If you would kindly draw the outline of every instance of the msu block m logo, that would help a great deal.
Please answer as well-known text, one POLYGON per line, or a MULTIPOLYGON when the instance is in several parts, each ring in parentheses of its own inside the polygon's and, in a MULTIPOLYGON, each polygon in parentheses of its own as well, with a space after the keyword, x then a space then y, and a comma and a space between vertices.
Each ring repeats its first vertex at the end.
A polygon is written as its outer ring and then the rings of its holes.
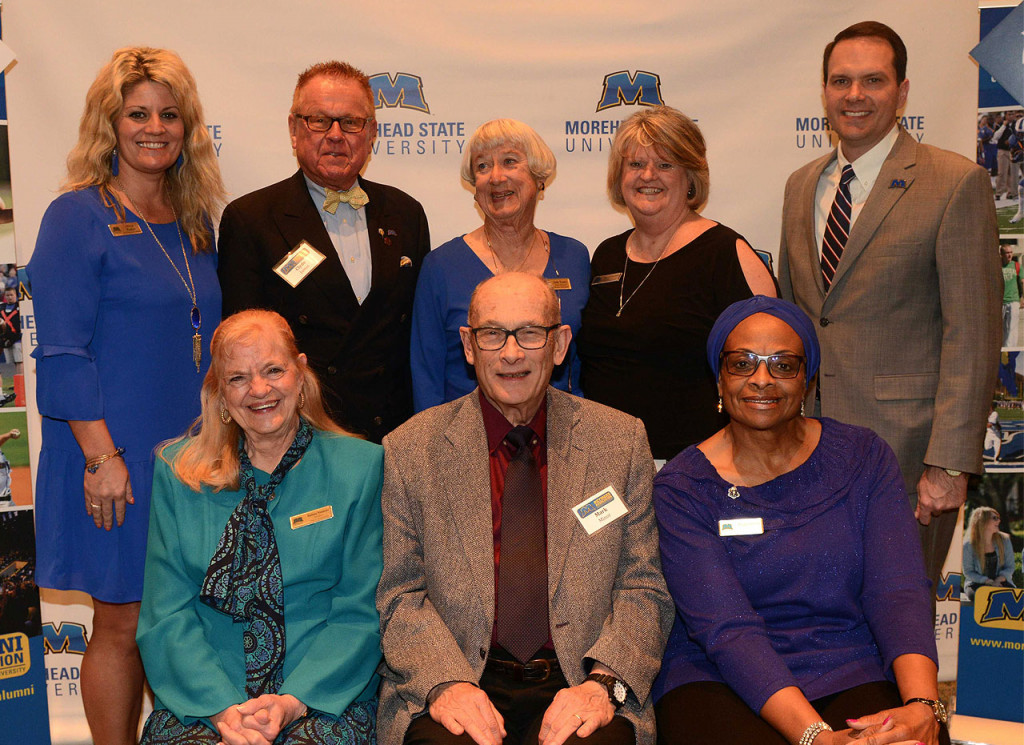
POLYGON ((391 108, 397 107, 412 109, 430 114, 424 95, 422 79, 418 76, 405 73, 397 73, 393 79, 387 72, 373 75, 368 79, 372 90, 376 108, 386 107, 391 108))
POLYGON ((56 627, 52 622, 42 624, 44 648, 45 654, 57 653, 84 654, 88 645, 85 627, 81 624, 68 622, 59 623, 56 627))
POLYGON ((975 619, 978 625, 1009 629, 1024 629, 1024 590, 1013 588, 981 587, 975 597, 975 619))
POLYGON ((605 76, 602 94, 596 110, 601 111, 608 108, 626 104, 637 104, 649 106, 664 105, 660 88, 660 77, 653 73, 638 70, 633 76, 627 71, 619 71, 605 76))

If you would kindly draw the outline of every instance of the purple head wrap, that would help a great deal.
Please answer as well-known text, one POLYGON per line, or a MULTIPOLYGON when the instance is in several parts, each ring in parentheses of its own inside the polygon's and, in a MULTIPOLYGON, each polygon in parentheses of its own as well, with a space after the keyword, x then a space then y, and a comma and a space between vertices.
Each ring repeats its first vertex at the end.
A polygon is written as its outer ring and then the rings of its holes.
POLYGON ((806 362, 806 379, 808 384, 817 372, 820 364, 820 349, 813 324, 806 314, 794 304, 785 300, 759 295, 731 304, 719 316, 710 332, 707 344, 707 356, 716 380, 718 379, 720 358, 726 339, 736 326, 748 317, 760 313, 764 313, 781 319, 795 331, 802 341, 806 362))

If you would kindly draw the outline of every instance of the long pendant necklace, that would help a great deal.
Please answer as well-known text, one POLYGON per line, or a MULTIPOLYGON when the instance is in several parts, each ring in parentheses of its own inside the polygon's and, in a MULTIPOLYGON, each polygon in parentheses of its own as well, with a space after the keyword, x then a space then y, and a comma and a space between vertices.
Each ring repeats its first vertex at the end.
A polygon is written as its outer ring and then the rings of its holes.
POLYGON ((202 320, 200 311, 198 307, 195 286, 175 209, 172 201, 170 206, 173 214, 188 278, 188 282, 173 261, 153 230, 150 224, 129 194, 121 181, 115 177, 115 181, 133 209, 145 223, 151 235, 181 280, 192 303, 190 314, 190 319, 193 330, 193 360, 198 374, 200 369, 202 350, 202 338, 200 333, 202 320))
POLYGON ((628 240, 625 249, 625 260, 620 284, 619 307, 615 317, 620 317, 625 306, 633 297, 640 288, 647 280, 651 275, 658 264, 665 255, 668 245, 663 250, 648 272, 629 296, 623 300, 625 282, 629 259, 628 240))
POLYGON ((486 244, 491 254, 495 269, 495 274, 502 273, 502 267, 506 273, 510 271, 515 272, 521 271, 523 266, 525 266, 532 253, 533 247, 536 242, 537 235, 535 230, 525 257, 515 269, 511 269, 498 259, 488 236, 486 227, 484 227, 484 236, 486 244))

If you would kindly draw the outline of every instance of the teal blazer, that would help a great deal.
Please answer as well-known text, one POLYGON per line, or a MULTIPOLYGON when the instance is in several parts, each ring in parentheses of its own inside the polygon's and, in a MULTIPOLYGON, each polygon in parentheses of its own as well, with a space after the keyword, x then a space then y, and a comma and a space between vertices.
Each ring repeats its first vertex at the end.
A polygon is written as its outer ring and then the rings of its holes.
MULTIPOLYGON (((380 505, 383 448, 367 441, 317 431, 303 459, 286 475, 269 507, 281 559, 284 587, 286 650, 282 694, 292 694, 309 707, 338 717, 353 701, 374 698, 378 688, 379 620, 373 599, 382 569, 382 518, 380 505), (334 517, 292 528, 291 518, 329 505, 334 517)), ((243 495, 241 491, 193 491, 176 479, 169 466, 158 457, 156 461, 143 593, 137 636, 146 674, 156 698, 155 709, 168 708, 183 724, 206 718, 244 700, 246 675, 242 639, 244 625, 200 602, 198 595, 208 567, 229 517, 243 495)), ((180 446, 168 452, 169 460, 180 446)))

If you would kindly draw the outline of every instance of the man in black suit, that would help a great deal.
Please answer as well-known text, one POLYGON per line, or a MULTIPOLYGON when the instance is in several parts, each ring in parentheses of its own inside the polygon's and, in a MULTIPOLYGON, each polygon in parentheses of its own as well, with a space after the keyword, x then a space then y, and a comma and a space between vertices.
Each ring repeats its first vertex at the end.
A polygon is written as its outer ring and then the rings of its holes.
POLYGON ((327 404, 338 423, 377 442, 412 414, 409 356, 409 331, 413 296, 422 259, 429 251, 428 225, 421 205, 403 191, 359 178, 376 135, 374 99, 367 76, 347 63, 332 61, 313 65, 299 76, 288 121, 292 145, 301 169, 292 177, 232 201, 223 212, 219 238, 219 272, 225 316, 246 308, 269 308, 282 314, 293 328, 299 346, 322 381, 327 404))

